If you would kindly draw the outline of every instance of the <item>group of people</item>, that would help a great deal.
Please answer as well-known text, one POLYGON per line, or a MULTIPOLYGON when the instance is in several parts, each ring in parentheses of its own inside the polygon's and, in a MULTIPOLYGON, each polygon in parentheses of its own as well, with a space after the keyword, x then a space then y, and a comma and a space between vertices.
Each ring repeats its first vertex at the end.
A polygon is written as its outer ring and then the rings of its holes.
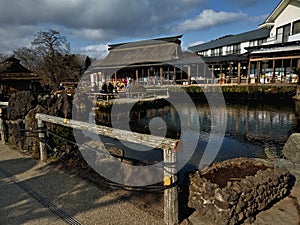
POLYGON ((108 86, 106 82, 104 82, 101 88, 101 90, 99 90, 99 88, 97 84, 95 83, 93 87, 93 92, 100 93, 98 92, 103 93, 113 93, 115 88, 111 82, 108 83, 108 86))
POLYGON ((124 92, 128 90, 131 87, 132 83, 132 79, 130 78, 122 78, 122 79, 114 81, 115 80, 111 81, 108 82, 104 81, 101 87, 101 90, 98 86, 96 82, 94 83, 92 88, 92 92, 99 93, 112 93, 122 91, 120 92, 124 91, 124 92))
POLYGON ((115 88, 114 87, 112 83, 110 81, 108 85, 107 86, 106 82, 104 82, 101 89, 101 93, 113 93, 115 88))

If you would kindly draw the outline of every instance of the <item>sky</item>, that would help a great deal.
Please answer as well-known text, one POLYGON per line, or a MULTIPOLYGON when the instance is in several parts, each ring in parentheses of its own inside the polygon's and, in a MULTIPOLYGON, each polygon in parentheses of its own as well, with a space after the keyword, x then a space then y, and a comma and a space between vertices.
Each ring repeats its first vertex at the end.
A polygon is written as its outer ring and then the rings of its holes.
POLYGON ((236 34, 256 29, 278 5, 281 0, 0 0, 0 54, 12 54, 13 50, 24 47, 30 47, 36 33, 40 31, 56 30, 70 42, 72 52, 88 55, 95 58, 103 58, 108 54, 107 44, 112 44, 178 35, 183 35, 182 42, 183 50, 194 44, 210 41, 229 34, 236 34))

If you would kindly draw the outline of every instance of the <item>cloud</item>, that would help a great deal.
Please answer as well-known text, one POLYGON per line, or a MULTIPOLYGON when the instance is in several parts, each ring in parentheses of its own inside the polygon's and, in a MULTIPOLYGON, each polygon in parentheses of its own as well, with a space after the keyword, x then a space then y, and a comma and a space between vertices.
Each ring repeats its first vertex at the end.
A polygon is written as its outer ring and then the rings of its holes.
POLYGON ((75 29, 70 31, 72 37, 77 38, 82 38, 89 41, 98 41, 108 39, 110 35, 109 32, 101 29, 87 29, 83 28, 81 29, 75 29))
POLYGON ((264 14, 266 15, 262 15, 250 17, 247 18, 248 21, 260 24, 266 20, 266 18, 270 15, 268 14, 264 14))
MULTIPOLYGON (((91 0, 89 1, 83 0, 9 0, 11 1, 0 0, 0 29, 6 29, 7 34, 13 33, 12 37, 16 39, 24 37, 23 27, 35 27, 32 34, 26 34, 26 37, 30 37, 39 30, 47 30, 50 28, 58 27, 62 30, 68 31, 72 38, 100 43, 112 41, 122 38, 146 38, 166 34, 170 34, 170 25, 186 19, 191 13, 196 8, 202 7, 206 0, 91 0)), ((0 52, 3 48, 3 44, 0 41, 0 52)), ((11 48, 19 46, 11 44, 11 48)))
POLYGON ((101 45, 90 45, 83 47, 80 48, 76 51, 81 54, 91 56, 91 57, 100 59, 106 57, 108 53, 108 46, 104 44, 99 44, 101 45))
POLYGON ((221 11, 217 12, 213 10, 209 9, 210 10, 205 10, 200 13, 196 18, 186 20, 175 27, 174 26, 173 30, 179 32, 183 32, 195 30, 201 30, 221 25, 241 20, 246 18, 246 14, 239 12, 227 12, 221 11))
POLYGON ((0 25, 12 23, 22 25, 28 25, 46 23, 50 23, 71 28, 100 29, 113 29, 125 31, 129 28, 133 29, 145 27, 145 30, 152 26, 157 26, 161 22, 168 22, 180 18, 185 15, 191 10, 202 5, 204 0, 163 0, 159 1, 155 0, 150 1, 146 0, 92 0, 88 1, 84 0, 41 0, 37 1, 33 0, 12 0, 8 1, 0 0, 0 25))
POLYGON ((0 44, 0 49, 1 53, 10 54, 13 52, 11 51, 17 48, 25 47, 29 47, 34 37, 35 36, 32 35, 38 31, 35 26, 23 26, 8 25, 4 26, 0 26, 0 35, 1 39, 0 44), (14 49, 11 48, 13 47, 14 49))
POLYGON ((188 47, 199 45, 205 43, 204 41, 195 41, 197 42, 190 43, 189 42, 188 47))

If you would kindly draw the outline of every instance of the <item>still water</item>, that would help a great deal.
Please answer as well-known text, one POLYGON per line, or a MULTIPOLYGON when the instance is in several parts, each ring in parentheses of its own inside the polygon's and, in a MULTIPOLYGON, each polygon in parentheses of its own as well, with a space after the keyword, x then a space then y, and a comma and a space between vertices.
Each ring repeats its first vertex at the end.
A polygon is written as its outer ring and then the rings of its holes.
MULTIPOLYGON (((291 134, 299 131, 297 107, 296 103, 290 102, 273 103, 253 102, 251 103, 226 103, 226 108, 222 108, 220 115, 227 118, 220 118, 227 122, 225 132, 218 137, 222 140, 220 148, 212 161, 221 161, 227 159, 239 157, 256 157, 265 158, 267 152, 267 156, 272 157, 280 156, 283 145, 291 134)), ((183 104, 180 117, 174 107, 168 106, 160 108, 140 110, 133 110, 129 112, 120 112, 116 115, 111 115, 104 113, 98 112, 96 118, 97 123, 103 125, 111 125, 112 120, 115 128, 123 128, 125 123, 130 130, 145 133, 152 134, 156 131, 158 136, 166 136, 170 138, 179 139, 183 133, 189 137, 197 137, 197 143, 193 155, 189 161, 188 166, 198 168, 203 154, 206 149, 214 123, 209 105, 202 103, 195 104, 196 112, 183 104), (195 129, 195 123, 199 125, 195 129), (162 130, 161 135, 158 130, 162 130)), ((154 160, 160 160, 162 154, 153 154, 153 152, 148 152, 148 156, 154 160)), ((130 158, 130 150, 128 150, 128 155, 130 158)))

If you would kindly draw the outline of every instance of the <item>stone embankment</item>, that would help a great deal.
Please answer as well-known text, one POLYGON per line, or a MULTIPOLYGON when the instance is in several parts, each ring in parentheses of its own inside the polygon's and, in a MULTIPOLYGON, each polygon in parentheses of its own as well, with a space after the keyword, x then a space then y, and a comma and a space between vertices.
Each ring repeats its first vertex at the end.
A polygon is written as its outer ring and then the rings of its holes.
POLYGON ((230 225, 239 224, 246 221, 250 222, 254 222, 254 216, 259 212, 265 209, 273 203, 285 197, 290 190, 292 185, 292 178, 288 171, 274 166, 270 163, 261 159, 255 159, 239 158, 216 163, 211 166, 203 170, 190 175, 189 198, 189 207, 196 210, 190 218, 191 221, 201 221, 207 224, 226 224, 230 225))
POLYGON ((193 214, 181 224, 196 225, 201 225, 206 224, 210 225, 221 224, 252 224, 267 225, 271 224, 284 225, 288 224, 297 225, 300 223, 300 147, 300 134, 292 134, 283 148, 283 157, 270 159, 248 159, 246 158, 234 159, 216 163, 202 170, 191 174, 189 178, 189 195, 188 206, 194 210, 193 214))

